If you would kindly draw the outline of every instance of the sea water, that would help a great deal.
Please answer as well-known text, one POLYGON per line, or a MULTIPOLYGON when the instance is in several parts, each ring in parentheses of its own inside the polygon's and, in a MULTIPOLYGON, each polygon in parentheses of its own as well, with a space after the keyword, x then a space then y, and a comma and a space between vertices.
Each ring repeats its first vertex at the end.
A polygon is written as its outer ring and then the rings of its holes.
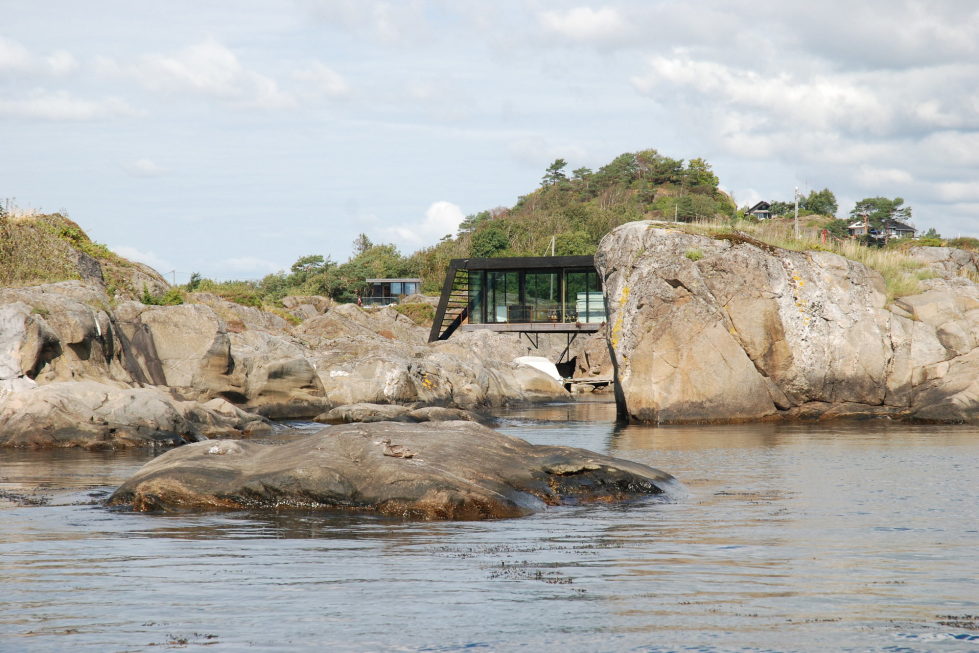
MULTIPOLYGON (((968 426, 914 426, 882 422, 653 427, 615 425, 613 404, 586 401, 509 409, 498 414, 499 430, 538 443, 582 447, 662 468, 678 478, 683 490, 670 501, 645 500, 627 504, 557 507, 527 518, 481 522, 419 522, 313 513, 223 513, 160 515, 107 510, 100 502, 153 453, 0 450, 0 651, 614 651, 979 651, 979 428, 968 426)), ((284 437, 304 437, 318 426, 293 422, 284 437)))

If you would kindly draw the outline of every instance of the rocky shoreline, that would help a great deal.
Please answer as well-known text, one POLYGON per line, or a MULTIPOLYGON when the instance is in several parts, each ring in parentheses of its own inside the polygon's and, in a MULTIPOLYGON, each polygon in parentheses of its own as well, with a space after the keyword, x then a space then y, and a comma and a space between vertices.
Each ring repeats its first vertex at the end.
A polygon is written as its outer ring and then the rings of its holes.
MULTIPOLYGON (((383 420, 472 419, 461 411, 569 396, 561 384, 535 368, 513 362, 527 350, 515 340, 492 332, 462 332, 445 342, 427 343, 426 329, 391 308, 366 310, 320 297, 287 297, 279 314, 237 304, 206 293, 188 293, 184 305, 144 305, 131 296, 110 295, 93 259, 84 258, 83 280, 0 290, 0 446, 106 448, 171 445, 211 438, 245 438, 270 433, 272 419, 316 419, 328 423, 383 420)), ((787 419, 885 418, 931 422, 977 422, 979 407, 979 256, 950 248, 915 247, 909 253, 930 270, 919 293, 888 301, 880 273, 828 251, 788 251, 740 235, 705 236, 651 222, 632 222, 615 229, 602 241, 595 263, 604 280, 609 319, 604 334, 577 344, 578 375, 612 376, 621 418, 647 423, 724 422, 787 419)), ((134 267, 141 283, 164 289, 167 282, 144 267, 134 267)))
MULTIPOLYGON (((0 447, 109 449, 177 447, 151 461, 113 494, 109 504, 151 511, 254 508, 343 510, 419 519, 479 519, 520 516, 560 503, 619 501, 665 493, 674 479, 662 471, 582 450, 532 445, 480 425, 477 413, 510 403, 569 398, 569 392, 553 377, 517 360, 528 352, 517 340, 488 331, 461 332, 444 342, 427 343, 427 330, 392 308, 366 309, 317 297, 287 297, 279 314, 239 305, 206 293, 188 293, 180 306, 149 305, 110 292, 89 263, 85 279, 0 290, 0 447), (335 425, 293 442, 230 442, 273 434, 272 420, 297 418, 335 425)), ((653 424, 885 418, 926 422, 979 422, 979 258, 968 252, 921 247, 911 253, 929 269, 919 293, 888 300, 882 275, 857 262, 826 251, 792 252, 737 234, 699 235, 651 222, 633 222, 617 228, 603 240, 596 258, 609 315, 604 333, 576 345, 578 376, 613 376, 619 417, 653 424)))
POLYGON ((498 406, 510 402, 568 396, 560 383, 534 368, 512 362, 526 351, 514 341, 493 333, 463 333, 448 342, 427 344, 426 330, 391 308, 370 310, 302 297, 292 302, 306 318, 294 326, 278 315, 201 293, 188 295, 188 303, 174 306, 151 306, 111 297, 97 281, 88 279, 0 290, 0 446, 113 448, 194 442, 204 438, 247 437, 269 433, 269 419, 313 418, 345 405, 362 404, 463 409, 498 406))

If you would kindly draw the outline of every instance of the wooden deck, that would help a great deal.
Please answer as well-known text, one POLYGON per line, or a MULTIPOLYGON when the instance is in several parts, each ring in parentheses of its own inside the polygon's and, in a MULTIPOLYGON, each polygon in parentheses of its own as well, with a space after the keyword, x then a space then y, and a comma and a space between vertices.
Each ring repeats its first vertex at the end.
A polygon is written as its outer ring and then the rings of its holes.
POLYGON ((497 332, 538 333, 593 333, 598 332, 604 323, 572 323, 550 322, 536 322, 532 323, 501 323, 479 324, 464 324, 458 328, 462 331, 489 330, 497 332))

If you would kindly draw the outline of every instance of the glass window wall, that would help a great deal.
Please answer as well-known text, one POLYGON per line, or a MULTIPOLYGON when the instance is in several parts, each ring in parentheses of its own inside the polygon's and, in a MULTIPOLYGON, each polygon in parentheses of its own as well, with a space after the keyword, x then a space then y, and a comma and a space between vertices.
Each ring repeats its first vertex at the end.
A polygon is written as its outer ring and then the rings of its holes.
POLYGON ((566 285, 565 300, 566 310, 575 317, 569 321, 588 323, 600 323, 606 320, 605 308, 601 286, 597 273, 593 270, 576 270, 566 272, 566 285))
POLYGON ((560 275, 559 271, 526 271, 524 275, 524 295, 529 321, 534 322, 560 322, 564 320, 561 302, 560 275))
POLYGON ((487 275, 487 308, 486 321, 492 323, 527 322, 525 306, 520 301, 520 271, 489 271, 487 275))
POLYGON ((568 270, 470 270, 469 275, 469 322, 473 324, 490 323, 540 323, 545 322, 582 323, 601 323, 607 319, 601 286, 597 272, 592 269, 572 269, 568 270))

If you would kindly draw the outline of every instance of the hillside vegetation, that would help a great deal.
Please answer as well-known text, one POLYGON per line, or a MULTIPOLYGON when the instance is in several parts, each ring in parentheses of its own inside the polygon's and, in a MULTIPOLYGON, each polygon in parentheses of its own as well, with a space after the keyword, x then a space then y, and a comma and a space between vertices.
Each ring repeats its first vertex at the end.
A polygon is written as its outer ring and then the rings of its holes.
POLYGON ((601 238, 619 224, 642 219, 676 219, 684 222, 734 217, 736 210, 733 200, 718 188, 718 179, 707 162, 697 157, 688 162, 664 156, 651 149, 621 155, 596 171, 581 167, 566 174, 567 162, 558 158, 546 171, 538 188, 520 198, 512 208, 501 207, 468 216, 457 234, 415 255, 427 291, 436 291, 449 259, 467 257, 568 255, 588 255, 594 253, 601 238))
POLYGON ((151 299, 157 297, 147 289, 147 283, 155 291, 159 291, 167 285, 159 274, 144 266, 118 256, 101 243, 94 242, 78 225, 62 213, 15 215, 0 210, 0 287, 24 286, 85 278, 98 280, 105 288, 110 297, 119 296, 129 299, 144 297, 151 299))
MULTIPOLYGON (((888 304, 898 297, 922 293, 921 281, 935 277, 936 273, 923 262, 908 255, 906 250, 913 246, 933 246, 924 239, 908 239, 894 240, 885 247, 868 247, 857 240, 835 238, 825 227, 835 219, 830 216, 820 216, 812 215, 800 220, 799 236, 795 236, 793 220, 778 218, 764 221, 708 222, 680 225, 675 227, 689 232, 725 238, 746 236, 765 244, 796 251, 829 251, 863 264, 881 274, 885 283, 886 296, 888 304)), ((979 243, 976 239, 955 239, 967 249, 974 249, 979 243)), ((936 246, 944 246, 946 241, 939 241, 936 246)))

